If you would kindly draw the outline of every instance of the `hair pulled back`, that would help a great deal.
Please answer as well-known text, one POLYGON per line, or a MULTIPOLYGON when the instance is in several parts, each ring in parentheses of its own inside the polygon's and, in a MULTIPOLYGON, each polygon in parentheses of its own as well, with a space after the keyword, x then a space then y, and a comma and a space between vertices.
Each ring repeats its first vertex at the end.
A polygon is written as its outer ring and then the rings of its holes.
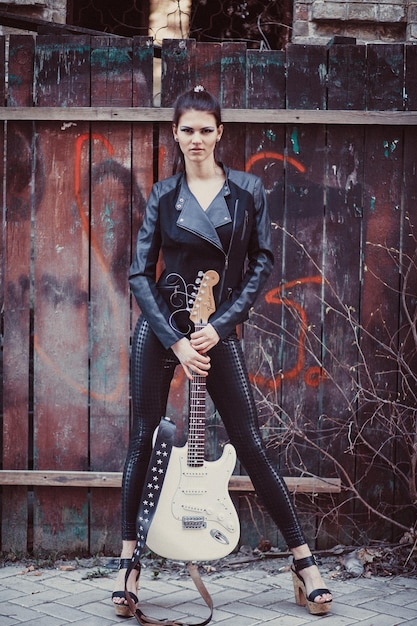
POLYGON ((217 127, 222 124, 221 117, 221 111, 219 101, 211 93, 207 91, 200 84, 194 88, 180 95, 177 100, 174 107, 173 122, 174 125, 178 126, 179 120, 182 115, 189 110, 193 110, 205 112, 212 114, 215 118, 217 127))

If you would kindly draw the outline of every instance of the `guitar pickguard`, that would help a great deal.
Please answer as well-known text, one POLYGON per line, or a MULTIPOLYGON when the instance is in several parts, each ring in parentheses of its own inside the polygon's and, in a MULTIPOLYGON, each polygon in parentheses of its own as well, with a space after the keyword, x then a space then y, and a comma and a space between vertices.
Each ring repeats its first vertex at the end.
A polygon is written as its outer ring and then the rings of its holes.
POLYGON ((183 560, 213 560, 224 557, 232 551, 238 543, 240 531, 238 517, 228 491, 228 483, 236 462, 235 448, 228 443, 224 449, 222 457, 215 461, 205 461, 201 467, 192 467, 187 464, 187 444, 182 448, 173 447, 157 508, 147 538, 147 546, 162 557, 183 560))

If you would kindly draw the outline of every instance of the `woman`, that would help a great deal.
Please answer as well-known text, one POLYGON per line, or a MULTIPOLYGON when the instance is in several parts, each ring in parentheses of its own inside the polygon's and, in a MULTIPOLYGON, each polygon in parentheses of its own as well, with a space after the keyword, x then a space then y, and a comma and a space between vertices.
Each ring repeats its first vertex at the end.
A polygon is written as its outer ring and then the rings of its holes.
MULTIPOLYGON (((268 458, 259 430, 257 412, 236 329, 246 318, 272 269, 273 261, 270 238, 270 225, 264 188, 260 179, 254 175, 229 169, 215 160, 215 148, 224 133, 218 100, 199 86, 179 97, 175 107, 172 127, 174 139, 178 144, 183 167, 181 172, 154 185, 147 204, 143 224, 138 236, 136 255, 132 264, 129 281, 142 313, 135 329, 132 350, 132 381, 133 425, 130 444, 123 477, 122 498, 122 553, 113 601, 118 615, 130 615, 123 589, 126 568, 135 548, 137 507, 151 453, 151 438, 165 412, 170 385, 176 365, 180 364, 189 380, 195 374, 206 377, 207 389, 225 425, 228 435, 264 504, 281 531, 293 555, 293 577, 297 601, 307 605, 310 612, 322 614, 330 609, 331 594, 324 586, 315 562, 306 543, 284 481, 268 458), (206 326, 196 332, 189 324, 189 296, 197 276, 209 270, 216 270, 221 278, 213 290, 217 308, 206 326), (161 251, 165 269, 157 280, 156 273, 161 251)), ((139 572, 133 570, 128 579, 127 589, 136 603, 139 572)))

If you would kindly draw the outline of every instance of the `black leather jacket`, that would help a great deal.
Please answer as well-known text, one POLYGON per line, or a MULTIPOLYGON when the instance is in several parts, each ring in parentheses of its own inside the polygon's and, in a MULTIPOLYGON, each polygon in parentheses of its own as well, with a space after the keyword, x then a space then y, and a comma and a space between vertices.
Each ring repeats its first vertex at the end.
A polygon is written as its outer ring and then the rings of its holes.
POLYGON ((225 204, 221 199, 210 218, 197 204, 186 184, 184 174, 180 173, 154 184, 147 204, 143 223, 138 235, 136 253, 130 270, 129 283, 142 313, 165 348, 170 347, 194 328, 189 319, 190 299, 198 273, 216 269, 221 279, 214 289, 216 309, 209 320, 222 340, 234 332, 237 325, 247 319, 249 311, 272 269, 273 263, 270 232, 271 228, 267 207, 265 191, 261 179, 251 174, 224 168, 226 180, 223 190, 225 204), (156 279, 159 266, 161 250, 163 261, 163 269, 160 277, 156 279))

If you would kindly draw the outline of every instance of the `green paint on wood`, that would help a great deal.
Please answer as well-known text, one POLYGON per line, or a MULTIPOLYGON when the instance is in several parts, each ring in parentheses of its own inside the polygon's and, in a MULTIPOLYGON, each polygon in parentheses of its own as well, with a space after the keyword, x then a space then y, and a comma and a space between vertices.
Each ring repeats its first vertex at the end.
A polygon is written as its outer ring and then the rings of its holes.
POLYGON ((294 127, 291 134, 291 142, 293 147, 293 151, 295 154, 299 154, 300 153, 299 149, 298 136, 298 129, 295 127, 294 127))
POLYGON ((93 50, 91 54, 91 62, 92 68, 106 69, 110 67, 114 73, 120 66, 125 67, 131 63, 131 58, 130 49, 122 48, 108 48, 93 50))

